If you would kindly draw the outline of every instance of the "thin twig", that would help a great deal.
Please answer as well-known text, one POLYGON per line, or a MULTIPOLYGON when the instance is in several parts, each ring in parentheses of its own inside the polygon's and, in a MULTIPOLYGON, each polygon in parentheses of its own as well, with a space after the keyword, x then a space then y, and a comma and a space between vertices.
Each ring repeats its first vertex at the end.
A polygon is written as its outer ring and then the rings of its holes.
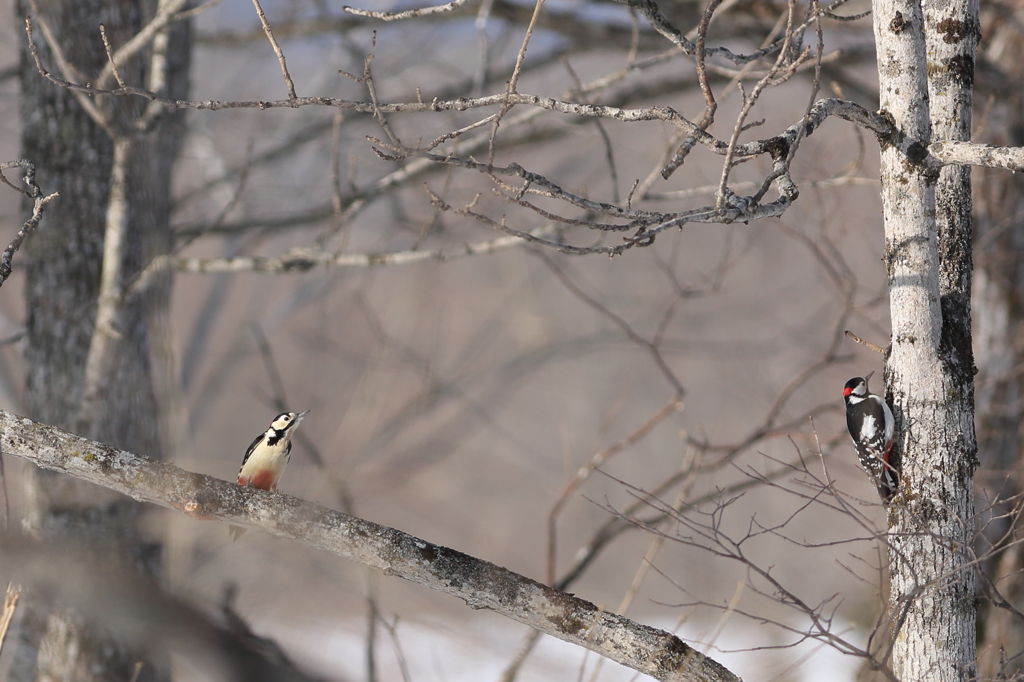
POLYGON ((477 33, 478 49, 478 56, 477 69, 473 79, 473 94, 479 96, 482 92, 488 78, 490 59, 489 39, 486 30, 495 0, 482 0, 474 24, 477 33))
MULTIPOLYGON (((705 100, 705 111, 700 121, 697 125, 702 131, 706 131, 714 122, 714 116, 718 106, 708 80, 705 47, 706 35, 715 11, 723 0, 711 0, 705 9, 697 29, 695 48, 696 52, 695 58, 698 81, 702 94, 705 100)), ((668 163, 664 165, 660 173, 662 178, 667 180, 672 174, 683 162, 698 140, 692 135, 688 135, 668 163)))
MULTIPOLYGON (((594 119, 595 124, 602 139, 605 150, 605 157, 609 167, 612 190, 612 203, 619 204, 619 179, 614 156, 614 152, 611 139, 604 125, 600 119, 594 119)), ((587 102, 586 96, 583 92, 583 84, 570 62, 567 56, 563 55, 560 60, 565 67, 571 78, 577 91, 581 93, 581 100, 587 102)))
POLYGON ((377 626, 379 615, 378 602, 376 594, 376 577, 373 572, 368 569, 365 571, 367 580, 367 593, 366 597, 367 607, 366 672, 366 682, 378 682, 376 655, 377 626))
POLYGON ((20 595, 21 589, 11 581, 7 587, 2 610, 0 613, 0 651, 2 651, 6 636, 16 608, 20 595))
POLYGON ((396 616, 393 623, 389 623, 384 619, 379 617, 379 621, 388 633, 392 641, 397 661, 398 662, 403 682, 413 682, 409 672, 407 660, 402 647, 397 633, 398 617, 396 616))
MULTIPOLYGON (((331 176, 333 223, 330 228, 325 234, 335 234, 344 229, 336 253, 342 253, 346 250, 348 237, 347 223, 343 221, 343 213, 344 205, 340 170, 341 128, 345 116, 344 111, 338 110, 333 118, 332 127, 330 155, 329 161, 331 176)), ((325 239, 320 236, 317 241, 317 246, 322 246, 325 239)))
MULTIPOLYGON (((10 507, 8 490, 2 448, 0 446, 0 488, 1 486, 4 500, 4 529, 5 531, 9 530, 10 512, 10 507)), ((2 642, 2 638, 0 638, 0 642, 2 642)))
POLYGON ((513 70, 505 91, 505 96, 499 113, 493 123, 490 137, 488 155, 488 164, 494 164, 494 149, 498 130, 501 120, 514 104, 510 97, 517 92, 517 86, 528 46, 538 19, 544 0, 535 0, 534 10, 524 36, 523 41, 519 50, 513 70))
POLYGON ((85 77, 81 75, 65 57, 60 44, 56 39, 47 22, 40 14, 35 0, 29 0, 30 6, 35 14, 44 38, 64 78, 60 78, 49 73, 43 65, 37 48, 34 42, 31 16, 26 15, 25 26, 29 47, 36 66, 41 75, 54 83, 71 91, 76 100, 89 115, 92 120, 112 137, 114 137, 114 131, 107 115, 92 98, 88 97, 89 92, 69 79, 73 79, 79 83, 86 81, 85 77))
MULTIPOLYGON (((113 72, 115 63, 125 64, 141 50, 147 46, 157 35, 173 22, 185 19, 213 5, 213 1, 184 12, 178 12, 190 0, 169 0, 165 2, 159 2, 156 13, 149 23, 111 55, 108 49, 108 63, 94 81, 98 87, 106 87, 113 72)), ((158 88, 151 88, 152 92, 159 92, 158 88)))
POLYGON ((33 199, 33 207, 31 215, 8 246, 0 256, 0 287, 11 274, 13 269, 13 256, 21 247, 28 234, 34 230, 39 224, 46 205, 60 195, 58 191, 44 197, 35 180, 35 166, 31 161, 24 159, 19 159, 0 164, 0 178, 3 182, 33 199), (2 170, 16 167, 25 169, 24 182, 29 187, 28 191, 16 187, 7 180, 2 170))
POLYGON ((110 44, 107 37, 105 26, 101 23, 99 26, 99 30, 108 60, 108 63, 112 73, 119 87, 123 88, 128 87, 119 72, 116 65, 110 44))
POLYGON ((615 455, 627 450, 647 436, 654 428, 669 416, 681 410, 680 396, 677 394, 628 436, 595 453, 564 486, 558 498, 548 514, 548 547, 547 576, 548 584, 554 585, 556 572, 557 519, 575 491, 579 489, 595 470, 615 455))
MULTIPOLYGON (((787 27, 778 57, 769 72, 756 83, 749 96, 744 95, 741 110, 736 120, 731 137, 728 143, 723 163, 716 203, 716 210, 722 210, 728 205, 732 205, 739 199, 728 189, 728 181, 734 165, 734 159, 743 155, 737 153, 739 136, 743 132, 745 120, 765 88, 775 84, 777 73, 784 72, 793 64, 788 62, 791 43, 795 37, 794 23, 796 8, 796 0, 789 0, 788 9, 787 27)), ((797 136, 804 135, 802 125, 796 132, 797 136)), ((798 58, 796 64, 802 59, 798 58)))
POLYGON ((874 351, 884 355, 888 352, 888 350, 872 343, 864 340, 860 338, 847 329, 844 333, 846 337, 874 351))
POLYGON ((297 98, 295 87, 287 67, 285 56, 273 34, 271 27, 261 6, 259 0, 252 0, 254 6, 264 31, 277 58, 287 88, 289 100, 296 100, 297 98))
POLYGON ((372 63, 375 55, 377 35, 376 31, 373 31, 371 39, 371 49, 366 56, 364 60, 364 67, 363 76, 360 82, 366 85, 369 96, 370 95, 374 116, 377 120, 378 124, 387 135, 393 144, 397 145, 401 145, 397 137, 392 131, 385 116, 381 108, 381 104, 378 98, 372 72, 372 63))

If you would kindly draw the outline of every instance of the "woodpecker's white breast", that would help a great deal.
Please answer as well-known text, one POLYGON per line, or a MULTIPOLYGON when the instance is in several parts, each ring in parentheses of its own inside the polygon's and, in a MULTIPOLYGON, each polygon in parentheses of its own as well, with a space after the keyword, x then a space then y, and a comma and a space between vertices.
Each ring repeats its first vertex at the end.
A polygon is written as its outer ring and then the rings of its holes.
POLYGON ((239 472, 238 481, 239 485, 250 485, 263 489, 275 489, 288 463, 291 445, 290 440, 287 436, 275 438, 277 434, 274 428, 270 428, 253 448, 243 464, 239 472))

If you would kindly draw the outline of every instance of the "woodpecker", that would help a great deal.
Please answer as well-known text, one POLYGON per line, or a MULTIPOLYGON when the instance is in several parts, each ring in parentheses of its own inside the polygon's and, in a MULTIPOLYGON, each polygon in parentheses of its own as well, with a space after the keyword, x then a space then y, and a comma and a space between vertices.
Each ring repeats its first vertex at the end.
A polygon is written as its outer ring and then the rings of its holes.
POLYGON ((846 405, 847 424, 862 466, 875 480, 879 494, 884 502, 889 502, 898 490, 899 472, 891 458, 895 437, 895 421, 891 409, 882 397, 869 392, 867 384, 873 372, 864 377, 854 377, 845 384, 843 395, 846 405))
MULTIPOLYGON (((284 412, 275 417, 268 429, 254 440, 245 453, 237 478, 238 485, 255 487, 264 490, 276 490, 282 475, 289 461, 292 446, 291 439, 300 422, 309 410, 300 413, 284 412)), ((233 540, 237 540, 246 530, 232 525, 230 532, 233 540)))

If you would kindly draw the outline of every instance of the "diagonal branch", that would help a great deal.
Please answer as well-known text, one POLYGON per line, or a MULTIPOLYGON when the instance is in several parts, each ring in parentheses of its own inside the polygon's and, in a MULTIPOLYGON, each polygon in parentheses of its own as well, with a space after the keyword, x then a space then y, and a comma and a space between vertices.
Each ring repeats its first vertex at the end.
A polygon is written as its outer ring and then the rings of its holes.
POLYGON ((109 376, 110 362, 120 346, 121 333, 118 329, 122 312, 122 297, 124 282, 124 255, 128 230, 129 211, 128 185, 134 145, 132 137, 117 137, 115 141, 103 245, 103 254, 96 317, 85 368, 81 402, 78 417, 78 429, 88 433, 94 431, 101 416, 102 394, 109 376))
POLYGON ((0 163, 0 181, 24 193, 33 199, 33 206, 32 213, 9 245, 0 255, 0 287, 12 273, 12 262, 14 254, 19 250, 28 234, 37 227, 41 219, 46 204, 58 196, 59 191, 45 196, 35 181, 35 167, 33 163, 25 159, 18 159, 8 162, 0 163), (18 167, 25 169, 24 182, 29 186, 30 191, 22 190, 11 184, 2 173, 3 169, 18 167))
POLYGON ((289 100, 295 100, 297 97, 294 83, 288 70, 285 57, 278 43, 273 34, 272 29, 258 0, 252 0, 254 6, 264 31, 270 43, 279 63, 286 86, 288 92, 289 100))
POLYGON ((182 7, 187 4, 188 0, 172 0, 161 5, 153 19, 127 42, 110 55, 108 50, 109 58, 107 64, 94 81, 98 87, 109 87, 111 77, 115 76, 116 65, 125 63, 137 54, 151 42, 159 32, 175 21, 185 18, 183 14, 178 14, 182 7))
POLYGON ((715 661, 698 652, 673 635, 608 612, 590 603, 469 555, 421 540, 398 530, 365 521, 292 496, 241 486, 116 449, 0 410, 0 447, 4 452, 27 459, 44 468, 58 471, 154 504, 172 508, 200 520, 217 520, 260 529, 361 563, 464 600, 472 608, 490 610, 666 682, 739 682, 739 678, 715 661))

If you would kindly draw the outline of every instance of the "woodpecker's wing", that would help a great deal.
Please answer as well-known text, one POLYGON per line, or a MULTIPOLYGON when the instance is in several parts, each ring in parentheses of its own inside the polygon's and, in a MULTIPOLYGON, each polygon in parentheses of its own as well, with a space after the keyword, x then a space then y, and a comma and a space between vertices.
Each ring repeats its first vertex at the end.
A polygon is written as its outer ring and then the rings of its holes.
POLYGON ((248 448, 245 453, 242 464, 243 467, 256 448, 266 437, 266 433, 262 433, 258 436, 257 436, 248 448))
POLYGON ((891 409, 884 399, 876 395, 872 395, 871 398, 880 403, 884 420, 885 427, 884 431, 885 443, 887 444, 891 443, 894 437, 894 428, 895 424, 893 415, 891 409))
POLYGON ((884 456, 889 445, 893 439, 894 433, 894 419, 890 408, 883 398, 871 393, 862 404, 863 408, 864 428, 862 435, 865 439, 865 443, 879 450, 878 455, 884 456))
POLYGON ((880 448, 892 438, 893 429, 891 411, 883 399, 875 395, 871 394, 858 405, 858 409, 847 412, 847 420, 848 426, 855 443, 870 443, 880 448))

